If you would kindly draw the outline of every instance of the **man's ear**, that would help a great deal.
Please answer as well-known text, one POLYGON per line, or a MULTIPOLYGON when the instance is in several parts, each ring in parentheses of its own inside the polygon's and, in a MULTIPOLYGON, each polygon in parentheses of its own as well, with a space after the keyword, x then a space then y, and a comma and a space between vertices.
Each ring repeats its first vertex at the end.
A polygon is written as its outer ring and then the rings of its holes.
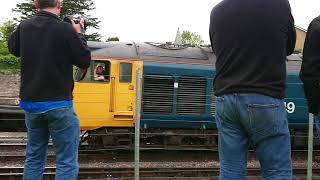
POLYGON ((35 9, 40 9, 40 6, 38 0, 34 0, 34 5, 35 9))
POLYGON ((58 0, 57 2, 57 6, 55 6, 59 9, 63 8, 62 7, 61 0, 58 0))

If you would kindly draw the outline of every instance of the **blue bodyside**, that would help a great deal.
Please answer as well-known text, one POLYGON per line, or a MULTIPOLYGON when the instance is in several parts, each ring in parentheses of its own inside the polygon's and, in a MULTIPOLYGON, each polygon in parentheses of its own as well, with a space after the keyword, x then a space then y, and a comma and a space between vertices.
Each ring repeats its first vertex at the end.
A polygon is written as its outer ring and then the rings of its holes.
POLYGON ((299 77, 299 76, 298 72, 289 72, 287 76, 286 91, 286 96, 285 101, 287 105, 288 119, 290 127, 297 128, 302 127, 300 128, 304 128, 309 125, 308 124, 308 111, 307 102, 305 98, 303 87, 303 85, 299 77), (288 105, 290 102, 294 103, 295 107, 294 108, 294 112, 290 111, 290 107, 288 107, 288 105))
MULTIPOLYGON (((183 76, 207 77, 207 86, 206 113, 200 116, 185 116, 177 115, 175 105, 173 108, 173 112, 167 115, 149 114, 144 114, 142 111, 141 120, 141 126, 144 128, 202 128, 206 129, 211 128, 215 128, 215 122, 213 117, 210 112, 211 107, 210 106, 211 102, 212 90, 213 79, 215 74, 213 67, 201 65, 172 64, 153 63, 145 62, 144 67, 144 75, 160 75, 171 76, 175 77, 175 82, 177 82, 178 77, 183 76)), ((304 96, 303 87, 301 80, 300 80, 297 72, 289 72, 287 76, 287 81, 286 96, 285 100, 287 108, 288 114, 288 118, 290 127, 295 128, 305 128, 308 123, 308 114, 307 103, 304 96)), ((174 102, 176 102, 176 96, 174 96, 174 102)))

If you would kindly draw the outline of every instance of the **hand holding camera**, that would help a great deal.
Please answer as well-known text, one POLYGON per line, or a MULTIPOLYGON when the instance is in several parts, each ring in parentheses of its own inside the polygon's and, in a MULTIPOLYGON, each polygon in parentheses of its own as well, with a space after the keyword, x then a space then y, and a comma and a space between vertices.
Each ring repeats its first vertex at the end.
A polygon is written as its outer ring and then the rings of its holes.
POLYGON ((79 22, 79 20, 73 20, 67 17, 64 17, 63 21, 64 20, 66 22, 70 23, 73 27, 77 33, 79 33, 84 34, 87 28, 87 21, 86 19, 82 17, 79 22))
POLYGON ((73 28, 75 29, 77 33, 84 33, 85 31, 84 26, 85 22, 84 24, 85 21, 84 18, 80 18, 82 19, 78 22, 80 23, 76 23, 75 21, 71 20, 73 28))

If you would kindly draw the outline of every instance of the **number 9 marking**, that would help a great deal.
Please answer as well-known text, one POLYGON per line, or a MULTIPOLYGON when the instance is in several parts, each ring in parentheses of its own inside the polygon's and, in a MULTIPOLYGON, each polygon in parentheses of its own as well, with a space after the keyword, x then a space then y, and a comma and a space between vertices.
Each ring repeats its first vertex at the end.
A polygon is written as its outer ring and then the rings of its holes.
POLYGON ((294 113, 296 107, 294 103, 292 102, 286 103, 285 101, 285 105, 287 112, 291 114, 294 113))

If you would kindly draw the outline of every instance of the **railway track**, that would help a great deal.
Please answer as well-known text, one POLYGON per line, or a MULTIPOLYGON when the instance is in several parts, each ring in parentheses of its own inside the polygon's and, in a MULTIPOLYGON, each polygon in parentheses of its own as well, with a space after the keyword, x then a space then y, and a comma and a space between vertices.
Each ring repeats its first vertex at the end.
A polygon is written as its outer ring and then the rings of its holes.
MULTIPOLYGON (((173 158, 175 157, 172 154, 164 153, 163 154, 148 153, 149 154, 144 154, 140 155, 142 156, 140 160, 143 162, 174 162, 179 163, 188 162, 201 163, 202 161, 207 162, 209 162, 207 164, 215 162, 218 162, 218 157, 213 154, 205 155, 197 155, 187 154, 173 158), (161 158, 164 154, 168 157, 162 158, 161 158)), ((117 154, 110 153, 106 154, 79 154, 79 163, 80 163, 84 164, 93 162, 96 163, 96 162, 105 164, 112 163, 133 162, 134 159, 133 154, 123 154, 125 153, 117 154)), ((21 155, 13 155, 7 154, 5 155, 0 155, 0 161, 1 161, 0 165, 6 165, 10 164, 23 163, 25 159, 25 155, 19 154, 21 155)), ((49 154, 48 155, 47 162, 51 164, 54 164, 55 160, 55 155, 51 153, 49 154)))
MULTIPOLYGON (((219 168, 211 167, 206 168, 140 168, 140 179, 190 179, 194 180, 198 179, 205 180, 209 180, 216 179, 219 175, 219 168)), ((103 167, 99 168, 95 167, 80 167, 79 172, 79 179, 92 179, 96 178, 111 179, 133 179, 134 173, 134 167, 125 167, 107 168, 103 167)), ((10 180, 21 179, 23 172, 23 167, 12 167, 8 168, 3 166, 0 170, 0 179, 6 179, 10 180)), ((293 179, 299 180, 306 177, 307 170, 302 168, 296 168, 292 170, 294 174, 293 179)), ((247 179, 258 179, 261 172, 259 168, 248 168, 247 179)), ((53 167, 47 167, 45 170, 45 179, 54 179, 56 169, 53 167)), ((318 169, 313 169, 314 179, 318 179, 319 177, 320 169, 316 168, 318 169)))
MULTIPOLYGON (((219 149, 216 147, 207 147, 204 145, 182 145, 176 146, 172 145, 170 146, 166 146, 150 144, 144 145, 146 144, 141 144, 140 146, 140 150, 143 151, 157 150, 162 151, 160 150, 175 151, 210 151, 215 152, 219 149)), ((27 136, 25 132, 1 132, 0 130, 0 150, 4 148, 2 147, 9 146, 15 147, 18 149, 24 148, 27 142, 27 136)), ((106 147, 96 147, 98 148, 89 147, 87 143, 85 142, 86 143, 82 143, 80 147, 80 151, 95 152, 108 151, 125 150, 129 150, 133 152, 134 148, 131 144, 130 146, 126 145, 121 145, 106 147)), ((317 154, 320 149, 319 140, 315 136, 314 152, 317 154)), ((306 151, 308 147, 304 146, 296 146, 298 147, 293 147, 293 151, 306 151)), ((49 142, 49 146, 51 146, 51 139, 49 142)))
MULTIPOLYGON (((17 152, 24 151, 26 147, 27 140, 26 133, 13 133, 9 132, 5 133, 1 132, 3 133, 0 133, 0 152, 17 152)), ((174 147, 163 147, 155 145, 150 145, 147 147, 141 147, 140 150, 141 152, 156 151, 179 151, 183 150, 185 152, 183 153, 190 151, 190 152, 197 151, 203 152, 207 151, 208 153, 211 152, 215 154, 217 154, 218 149, 216 148, 207 149, 209 148, 203 148, 202 146, 194 145, 174 147)), ((131 151, 135 150, 130 147, 124 146, 119 146, 112 148, 90 149, 92 148, 87 147, 87 144, 82 144, 79 149, 79 153, 88 154, 97 154, 102 153, 106 154, 106 152, 127 151, 131 151)), ((307 149, 293 149, 292 152, 293 153, 293 157, 296 156, 307 153, 307 149)), ((314 156, 319 156, 320 158, 320 149, 316 147, 315 146, 313 153, 314 156)), ((50 139, 49 143, 48 148, 52 150, 52 143, 50 139)), ((249 152, 249 157, 251 156, 249 152)))
MULTIPOLYGON (((140 162, 171 162, 178 163, 179 166, 185 162, 190 163, 201 164, 205 166, 214 164, 219 168, 219 160, 217 151, 184 151, 182 154, 181 151, 156 150, 148 151, 140 151, 140 162)), ((134 158, 134 153, 129 150, 87 151, 83 151, 79 150, 79 162, 84 164, 93 162, 95 163, 97 162, 106 164, 110 163, 133 162, 134 158)), ((17 145, 13 145, 7 144, 2 147, 3 145, 0 144, 0 167, 6 165, 11 165, 16 163, 20 163, 22 164, 25 159, 25 146, 18 145, 20 149, 17 149, 17 145)), ((307 151, 303 150, 292 150, 292 157, 295 167, 306 167, 307 163, 307 151)), ((254 167, 259 166, 259 163, 257 162, 255 153, 253 151, 249 151, 248 156, 249 167, 254 167)), ((320 151, 317 150, 313 152, 314 157, 314 167, 318 167, 320 162, 320 151)), ((54 164, 55 160, 55 156, 51 146, 49 147, 48 154, 48 163, 54 164)))
MULTIPOLYGON (((133 153, 132 149, 129 149, 125 147, 121 148, 120 146, 119 148, 101 149, 90 150, 86 150, 86 148, 79 148, 79 155, 86 155, 86 154, 90 155, 94 154, 98 155, 117 154, 122 154, 124 153, 129 154, 133 154, 133 153)), ((11 152, 11 154, 14 154, 10 156, 16 156, 18 152, 19 153, 24 152, 26 148, 26 143, 0 143, 0 153, 3 152, 1 153, 6 152, 9 157, 11 152)), ((174 154, 182 150, 178 149, 174 149, 170 148, 171 149, 159 148, 141 148, 140 151, 145 154, 148 154, 163 152, 174 154)), ((204 150, 206 151, 199 151, 202 149, 190 149, 189 151, 184 149, 185 151, 184 153, 189 155, 192 154, 200 154, 212 156, 218 156, 218 149, 213 149, 210 151, 204 150)), ((301 150, 293 150, 291 151, 292 155, 292 157, 306 157, 308 151, 303 149, 301 150)), ((316 157, 320 157, 320 150, 313 150, 313 156, 316 157)), ((249 150, 248 158, 253 158, 256 156, 255 155, 253 150, 249 150)), ((53 155, 52 144, 53 143, 49 143, 48 147, 49 151, 49 155, 51 150, 53 155)), ((1 158, 1 154, 0 154, 0 158, 1 158)))
MULTIPOLYGON (((153 150, 151 151, 141 151, 140 156, 142 161, 148 162, 159 161, 157 160, 166 161, 197 161, 197 159, 201 159, 201 161, 218 160, 218 152, 210 152, 204 151, 206 152, 196 151, 187 151, 183 153, 179 151, 171 151, 153 150)), ((129 150, 111 150, 91 151, 79 150, 79 162, 88 162, 97 161, 106 162, 128 162, 133 161, 134 157, 134 153, 129 150)), ((24 161, 25 157, 25 145, 19 144, 0 144, 0 160, 4 160, 12 162, 24 161)), ((48 148, 48 161, 54 161, 55 157, 54 152, 51 145, 48 148)))
MULTIPOLYGON (((0 151, 3 147, 10 146, 11 144, 12 147, 21 148, 26 145, 27 142, 27 138, 26 133, 22 132, 0 132, 0 151)), ((196 151, 194 150, 201 151, 217 151, 217 148, 209 148, 205 146, 201 145, 188 145, 172 146, 166 147, 159 145, 152 145, 150 144, 146 145, 141 145, 140 151, 159 150, 178 151, 196 151)), ((92 149, 92 147, 88 147, 86 143, 82 143, 80 147, 81 152, 82 151, 95 152, 103 151, 122 150, 129 150, 133 151, 135 149, 131 146, 123 145, 112 146, 104 148, 98 148, 92 149)), ((51 139, 49 142, 49 146, 51 146, 51 139)))
MULTIPOLYGON (((211 179, 218 176, 219 170, 218 168, 140 168, 140 179, 155 179, 159 178, 164 179, 162 178, 169 179, 171 178, 176 179, 211 179)), ((134 170, 132 167, 124 168, 104 168, 80 167, 79 172, 79 179, 105 178, 114 179, 133 179, 134 174, 134 170)), ((11 168, 0 168, 0 178, 17 179, 22 177, 23 167, 13 167, 11 168)), ((45 171, 45 177, 50 179, 54 178, 55 172, 55 167, 48 167, 45 171)))
MULTIPOLYGON (((215 165, 211 167, 212 163, 205 167, 199 167, 195 168, 189 167, 174 167, 150 168, 142 167, 140 171, 141 173, 141 179, 216 179, 219 173, 219 168, 217 150, 215 147, 210 149, 195 145, 175 147, 163 147, 155 145, 148 145, 148 148, 141 147, 141 161, 148 162, 153 162, 157 160, 182 162, 181 159, 189 163, 189 161, 199 161, 195 163, 201 163, 207 156, 207 161, 216 161, 215 165), (203 155, 193 156, 194 151, 200 151, 203 155), (167 153, 171 151, 171 155, 165 154, 163 152, 167 153), (183 150, 183 153, 177 152, 183 150)), ((84 145, 80 148, 79 155, 79 161, 81 164, 79 177, 82 179, 96 178, 123 179, 133 179, 133 167, 126 167, 133 162, 133 149, 126 146, 120 146, 113 148, 107 148, 91 150, 84 145), (98 167, 102 163, 105 165, 112 163, 119 163, 120 161, 119 167, 98 167), (89 162, 95 162, 93 167, 87 167, 89 162), (125 163, 128 165, 121 165, 121 162, 125 163)), ((0 153, 5 151, 9 152, 3 156, 0 154, 0 162, 23 162, 25 157, 24 152, 26 144, 26 135, 23 133, 17 136, 12 136, 10 135, 5 137, 0 134, 0 153)), ((13 166, 6 168, 0 168, 0 179, 21 179, 23 169, 19 166, 13 166)), ((0 117, 0 120, 17 121, 24 123, 19 109, 14 106, 10 107, 0 107, 0 109, 8 109, 5 119, 0 117)), ((305 179, 306 173, 306 168, 294 168, 295 179, 305 179)), ((248 168, 248 179, 257 179, 260 173, 260 168, 248 168)), ((300 157, 297 159, 306 159, 306 150, 293 150, 292 153, 293 158, 300 157)), ((55 174, 55 168, 53 167, 48 167, 45 174, 48 179, 52 179, 55 174)), ((53 166, 55 157, 52 151, 52 146, 50 143, 48 161, 53 166)), ((315 159, 316 164, 320 161, 320 150, 314 150, 314 156, 319 157, 315 159)), ((320 180, 320 169, 318 169, 318 165, 316 165, 314 171, 315 175, 320 180)), ((249 159, 255 159, 253 153, 249 153, 249 159)), ((299 164, 305 164, 304 160, 303 162, 299 164)))
MULTIPOLYGON (((185 151, 182 153, 178 151, 149 150, 141 152, 141 179, 216 179, 219 173, 219 168, 218 155, 217 151, 185 151)), ((97 178, 108 179, 133 179, 133 152, 129 150, 109 149, 111 150, 92 151, 80 150, 79 155, 80 171, 79 178, 82 179, 97 178)), ((7 143, 0 143, 0 161, 4 165, 0 165, 0 179, 21 179, 23 170, 21 166, 25 158, 24 154, 25 144, 21 143, 10 143, 10 140, 15 139, 14 137, 9 137, 7 143), (4 169, 5 165, 11 166, 4 169), (19 165, 14 165, 18 163, 19 165)), ((299 180, 305 179, 306 173, 306 167, 307 151, 303 150, 293 150, 292 155, 295 162, 294 163, 298 162, 294 169, 295 179, 299 180)), ((260 174, 260 169, 255 167, 259 167, 258 161, 256 162, 254 153, 251 150, 248 157, 249 161, 248 179, 257 179, 260 174)), ((55 157, 52 150, 52 146, 49 145, 48 167, 45 174, 47 179, 52 179, 55 174, 54 161, 55 157)), ((314 173, 317 177, 320 173, 318 162, 315 161, 314 168, 314 173)), ((320 156, 320 151, 315 149, 314 154, 316 156, 320 156)))

